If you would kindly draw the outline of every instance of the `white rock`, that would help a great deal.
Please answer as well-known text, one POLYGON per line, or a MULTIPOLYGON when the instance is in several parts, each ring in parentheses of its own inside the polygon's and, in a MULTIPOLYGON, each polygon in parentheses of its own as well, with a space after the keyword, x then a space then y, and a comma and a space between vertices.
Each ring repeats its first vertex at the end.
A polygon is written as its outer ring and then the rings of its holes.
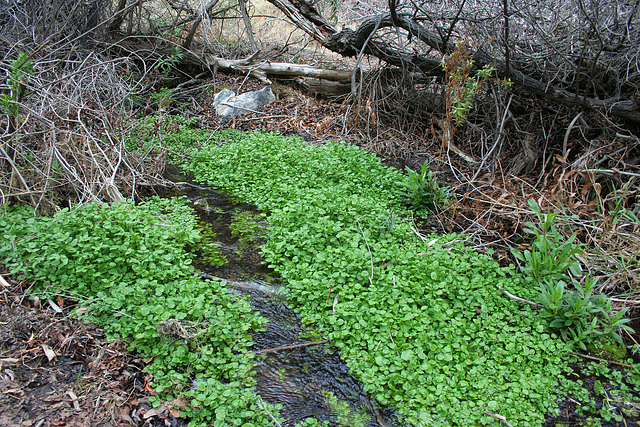
POLYGON ((249 92, 236 96, 234 92, 225 88, 214 97, 214 106, 218 115, 225 117, 232 118, 242 114, 254 112, 260 108, 275 101, 276 99, 270 86, 268 86, 259 91, 249 92))

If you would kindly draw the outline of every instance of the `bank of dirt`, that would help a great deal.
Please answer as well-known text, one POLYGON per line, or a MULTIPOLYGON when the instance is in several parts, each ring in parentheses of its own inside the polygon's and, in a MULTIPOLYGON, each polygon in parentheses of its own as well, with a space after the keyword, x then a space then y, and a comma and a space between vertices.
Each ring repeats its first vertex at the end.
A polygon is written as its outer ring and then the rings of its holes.
POLYGON ((148 399, 152 391, 147 385, 143 371, 145 361, 127 351, 125 342, 108 339, 100 329, 70 316, 71 302, 54 296, 50 299, 28 300, 23 293, 31 284, 15 280, 2 270, 6 283, 0 286, 0 427, 93 426, 149 426, 180 425, 170 412, 153 410, 148 399))

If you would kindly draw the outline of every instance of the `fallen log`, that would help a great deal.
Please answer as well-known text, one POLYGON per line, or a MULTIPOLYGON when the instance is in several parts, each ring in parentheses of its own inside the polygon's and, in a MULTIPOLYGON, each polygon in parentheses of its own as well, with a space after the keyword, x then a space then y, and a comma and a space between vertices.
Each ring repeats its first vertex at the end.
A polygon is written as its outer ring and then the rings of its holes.
POLYGON ((271 75, 283 77, 306 77, 326 80, 336 82, 349 82, 351 79, 351 71, 333 70, 298 64, 273 62, 262 60, 256 60, 257 52, 256 53, 244 59, 232 60, 216 57, 212 55, 205 55, 205 59, 209 67, 214 69, 228 72, 233 71, 242 73, 246 73, 270 85, 271 81, 266 76, 271 75))
POLYGON ((351 92, 351 86, 349 83, 345 83, 330 81, 321 79, 302 77, 297 80, 304 89, 315 94, 330 96, 338 96, 345 95, 351 92))
MULTIPOLYGON (((316 94, 331 96, 338 96, 350 92, 351 71, 326 69, 300 64, 273 62, 267 60, 257 59, 259 51, 244 59, 231 60, 214 56, 210 54, 183 49, 182 64, 198 67, 206 72, 212 71, 233 72, 248 74, 267 84, 272 83, 268 76, 289 77, 298 78, 297 82, 305 89, 316 94)), ((175 55, 174 47, 153 38, 143 38, 129 37, 113 42, 111 48, 119 55, 133 55, 150 63, 156 63, 163 58, 175 55)))

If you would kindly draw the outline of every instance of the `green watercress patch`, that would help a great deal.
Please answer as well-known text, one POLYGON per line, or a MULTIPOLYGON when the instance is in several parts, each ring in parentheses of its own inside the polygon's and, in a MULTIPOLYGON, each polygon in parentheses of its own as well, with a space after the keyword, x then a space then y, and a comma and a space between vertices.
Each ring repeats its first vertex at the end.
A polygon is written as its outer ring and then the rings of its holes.
MULTIPOLYGON (((500 423, 485 412, 503 415, 514 426, 542 425, 546 415, 557 412, 557 388, 567 368, 566 345, 548 330, 545 322, 531 307, 508 300, 497 287, 528 297, 537 291, 511 269, 501 267, 490 258, 467 249, 456 235, 430 236, 425 242, 412 232, 405 201, 404 175, 383 165, 377 157, 342 143, 308 145, 298 138, 260 132, 243 134, 233 133, 228 140, 219 132, 214 143, 202 144, 191 159, 175 159, 198 179, 249 201, 268 213, 269 233, 262 251, 268 264, 279 272, 288 284, 289 302, 302 314, 303 320, 331 339, 354 374, 362 380, 366 389, 382 404, 395 406, 411 425, 484 425, 500 423)), ((176 137, 166 142, 175 145, 176 137)))
POLYGON ((129 341, 130 348, 151 361, 145 369, 152 377, 152 385, 158 394, 151 397, 156 405, 166 400, 181 399, 187 402, 184 410, 192 426, 270 425, 271 420, 259 404, 257 395, 251 391, 254 356, 246 350, 252 343, 250 332, 259 329, 265 320, 252 311, 249 301, 229 293, 222 280, 201 280, 191 264, 193 257, 184 247, 198 245, 200 236, 194 211, 181 199, 155 199, 138 205, 125 201, 112 204, 93 204, 60 211, 54 217, 35 217, 32 208, 10 208, 0 219, 0 234, 8 237, 0 242, 0 258, 19 278, 36 281, 31 294, 47 298, 53 295, 62 295, 75 300, 83 307, 81 316, 103 328, 108 337, 129 341))

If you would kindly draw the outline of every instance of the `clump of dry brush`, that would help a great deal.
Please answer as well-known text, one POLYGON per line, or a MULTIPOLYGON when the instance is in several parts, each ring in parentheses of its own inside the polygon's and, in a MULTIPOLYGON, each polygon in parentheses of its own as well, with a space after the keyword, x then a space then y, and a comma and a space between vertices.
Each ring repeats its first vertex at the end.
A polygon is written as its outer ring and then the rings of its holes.
MULTIPOLYGON (((561 213, 564 237, 575 234, 583 252, 580 257, 592 277, 599 277, 599 291, 614 296, 613 302, 640 309, 640 161, 640 124, 631 100, 640 80, 637 25, 639 2, 617 2, 617 7, 598 8, 598 4, 612 5, 607 0, 587 2, 566 0, 565 6, 581 8, 588 3, 598 14, 582 10, 565 21, 564 10, 549 2, 529 2, 523 0, 502 5, 524 4, 516 15, 496 10, 491 17, 501 22, 502 30, 511 25, 521 31, 489 37, 491 27, 471 18, 487 11, 484 3, 459 1, 459 15, 453 10, 449 33, 441 20, 432 22, 436 34, 456 34, 459 42, 452 51, 438 51, 442 61, 430 71, 405 63, 405 68, 387 65, 368 73, 348 100, 344 122, 349 131, 357 133, 370 149, 388 157, 397 157, 415 168, 424 161, 446 179, 457 196, 447 209, 432 216, 443 231, 463 232, 480 251, 490 246, 501 263, 514 262, 508 249, 516 247, 527 248, 532 239, 524 231, 526 222, 536 220, 526 201, 535 200, 545 212, 561 213), (504 79, 510 66, 556 86, 558 97, 536 91, 534 86, 518 85, 518 78, 504 79), (569 47, 557 33, 541 30, 552 22, 583 44, 578 56, 565 50, 569 47), (483 83, 479 75, 483 49, 491 52, 495 72, 483 83), (555 14, 527 12, 527 8, 544 10, 548 7, 558 8, 555 14), (617 42, 614 50, 595 42, 608 38, 617 42), (619 105, 631 106, 625 115, 613 111, 619 105), (456 117, 454 107, 469 106, 462 116, 456 117), (537 23, 533 16, 549 16, 550 22, 537 23), (500 37, 515 41, 490 47, 500 37), (607 108, 599 108, 602 99, 611 100, 607 108), (469 88, 475 88, 471 97, 464 94, 469 88), (552 77, 543 74, 556 69, 552 77), (593 60, 587 68, 585 57, 593 60)), ((382 29, 370 38, 396 47, 418 46, 417 37, 406 37, 401 46, 397 29, 382 29)), ((442 2, 422 3, 416 13, 439 17, 442 2)), ((434 46, 423 47, 426 56, 435 50, 434 46)), ((417 7, 415 3, 403 2, 405 9, 417 7)), ((426 27, 428 18, 420 21, 426 27)))
POLYGON ((163 155, 147 156, 128 150, 127 140, 132 118, 135 66, 128 58, 110 57, 98 48, 106 21, 99 21, 109 7, 98 2, 58 2, 54 0, 39 2, 28 1, 0 3, 0 93, 0 203, 14 202, 29 203, 46 211, 70 204, 94 201, 116 201, 124 197, 134 198, 140 185, 155 183, 160 180, 164 162, 163 155))

